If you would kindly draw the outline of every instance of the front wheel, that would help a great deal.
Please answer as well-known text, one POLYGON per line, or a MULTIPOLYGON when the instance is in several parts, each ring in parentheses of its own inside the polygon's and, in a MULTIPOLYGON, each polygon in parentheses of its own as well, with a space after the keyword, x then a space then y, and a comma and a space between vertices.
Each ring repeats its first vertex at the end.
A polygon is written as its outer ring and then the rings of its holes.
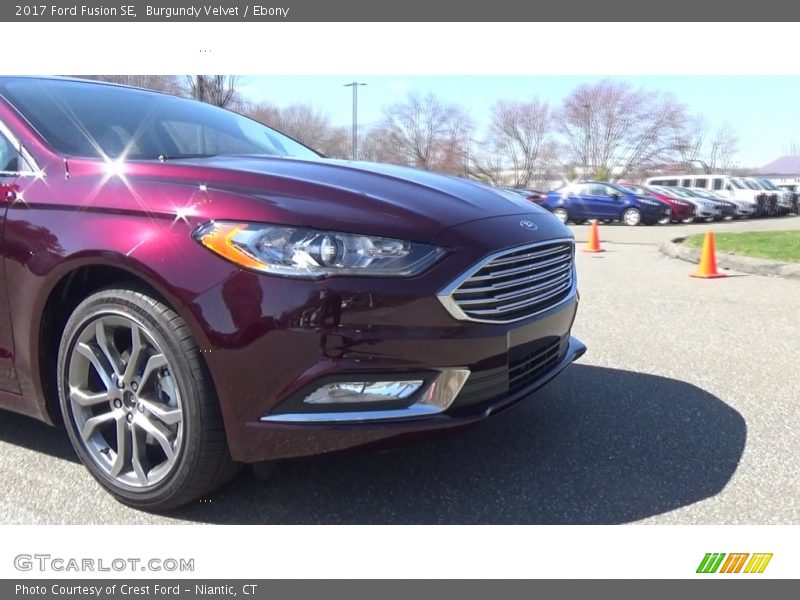
POLYGON ((569 213, 564 207, 559 207, 553 210, 553 214, 562 224, 566 224, 569 219, 569 213))
POLYGON ((97 481, 121 502, 144 510, 168 510, 195 500, 233 476, 237 467, 229 456, 220 411, 211 381, 193 338, 184 320, 169 307, 147 294, 127 289, 109 289, 92 294, 76 307, 65 327, 59 350, 57 371, 60 405, 70 440, 80 459, 97 481))
POLYGON ((622 221, 627 225, 631 226, 635 226, 639 225, 642 221, 642 214, 638 209, 634 208, 627 208, 623 213, 622 217, 622 221))

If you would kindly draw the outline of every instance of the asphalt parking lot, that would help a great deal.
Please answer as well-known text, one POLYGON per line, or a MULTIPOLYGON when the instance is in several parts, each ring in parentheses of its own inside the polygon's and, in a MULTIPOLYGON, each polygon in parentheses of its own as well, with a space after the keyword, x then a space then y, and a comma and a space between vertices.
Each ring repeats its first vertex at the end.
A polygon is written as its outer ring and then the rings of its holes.
MULTIPOLYGON (((691 264, 660 256, 656 246, 668 238, 707 231, 800 228, 800 216, 777 219, 715 224, 646 227, 600 226, 605 254, 577 253, 582 306, 573 332, 590 348, 585 356, 536 397, 477 426, 446 437, 379 452, 357 452, 283 462, 263 481, 247 470, 213 497, 165 517, 138 512, 112 501, 78 463, 64 433, 24 417, 0 412, 0 521, 20 524, 153 523, 550 523, 800 524, 800 321, 800 282, 735 273, 723 280, 690 279, 691 264)), ((573 227, 578 241, 587 241, 588 226, 573 227)))

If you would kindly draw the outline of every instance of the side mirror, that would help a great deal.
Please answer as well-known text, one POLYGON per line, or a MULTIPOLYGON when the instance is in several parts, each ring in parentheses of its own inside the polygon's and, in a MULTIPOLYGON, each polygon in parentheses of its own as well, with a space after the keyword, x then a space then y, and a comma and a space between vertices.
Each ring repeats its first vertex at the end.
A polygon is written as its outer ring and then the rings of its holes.
POLYGON ((613 200, 619 201, 621 198, 621 194, 618 192, 612 192, 610 195, 613 200))

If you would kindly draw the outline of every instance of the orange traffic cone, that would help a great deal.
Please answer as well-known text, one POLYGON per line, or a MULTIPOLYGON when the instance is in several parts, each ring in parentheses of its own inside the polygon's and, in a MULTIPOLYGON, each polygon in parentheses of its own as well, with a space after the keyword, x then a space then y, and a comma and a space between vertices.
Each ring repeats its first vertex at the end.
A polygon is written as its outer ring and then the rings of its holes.
POLYGON ((598 220, 592 220, 587 247, 582 251, 587 252, 591 252, 596 253, 605 251, 600 245, 599 235, 598 220))
POLYGON ((696 272, 690 274, 691 277, 704 278, 722 278, 728 276, 717 271, 714 236, 713 231, 708 231, 705 236, 701 252, 701 258, 696 272))

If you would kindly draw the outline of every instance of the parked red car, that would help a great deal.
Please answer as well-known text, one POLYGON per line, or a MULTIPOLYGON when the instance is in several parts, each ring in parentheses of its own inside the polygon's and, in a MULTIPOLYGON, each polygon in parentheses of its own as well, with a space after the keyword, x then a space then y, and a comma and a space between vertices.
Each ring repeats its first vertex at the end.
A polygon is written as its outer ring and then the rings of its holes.
POLYGON ((659 192, 651 187, 633 183, 625 182, 619 182, 619 185, 631 190, 638 194, 651 196, 670 205, 671 209, 671 222, 681 222, 693 219, 694 215, 694 206, 693 204, 659 192))
POLYGON ((476 422, 531 395, 586 351, 570 333, 578 306, 572 237, 568 229, 532 202, 467 181, 400 167, 327 160, 293 140, 245 117, 199 102, 126 87, 56 78, 0 78, 0 192, 4 201, 0 311, 0 406, 55 424, 63 422, 79 458, 100 483, 122 502, 145 509, 169 509, 198 498, 230 478, 240 463, 334 451, 414 432, 441 430, 476 422))

